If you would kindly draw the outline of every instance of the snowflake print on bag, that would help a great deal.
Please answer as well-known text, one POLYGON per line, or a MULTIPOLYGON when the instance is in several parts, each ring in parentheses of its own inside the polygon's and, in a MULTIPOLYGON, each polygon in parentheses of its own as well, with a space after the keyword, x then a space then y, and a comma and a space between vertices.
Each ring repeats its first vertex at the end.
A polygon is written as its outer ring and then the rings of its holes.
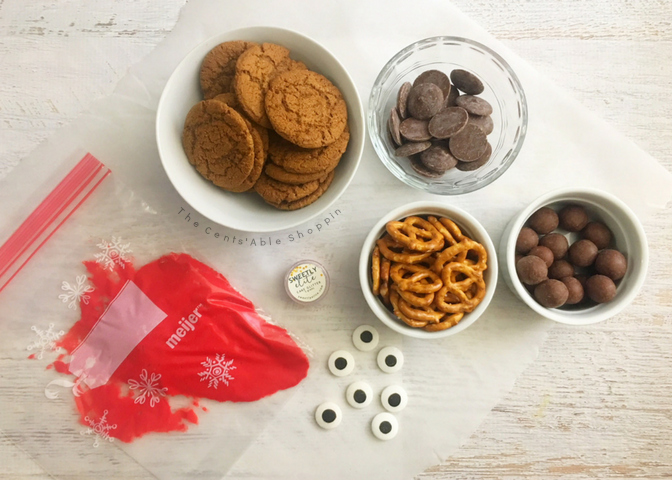
POLYGON ((234 361, 233 359, 226 361, 225 358, 225 354, 216 354, 216 358, 213 362, 208 356, 205 361, 200 364, 207 369, 206 370, 198 374, 201 378, 201 382, 209 379, 208 388, 213 386, 217 390, 219 382, 222 382, 228 386, 230 380, 234 380, 234 378, 230 373, 230 371, 235 370, 236 366, 232 365, 234 361))
POLYGON ((143 369, 140 375, 140 382, 129 378, 128 383, 130 389, 138 391, 139 395, 135 398, 134 403, 139 404, 144 404, 147 398, 149 398, 150 407, 154 407, 160 400, 160 396, 166 396, 168 388, 159 388, 158 383, 162 375, 153 373, 149 376, 146 369, 143 369))
POLYGON ((80 275, 76 277, 76 283, 72 285, 65 281, 62 282, 61 289, 67 293, 58 295, 64 304, 69 301, 68 308, 72 309, 76 309, 76 306, 80 301, 87 305, 91 296, 87 295, 95 290, 92 286, 85 284, 86 280, 86 275, 80 275))
POLYGON ((89 425, 88 429, 79 433, 82 435, 95 435, 93 446, 96 449, 99 445, 99 438, 113 443, 114 439, 110 436, 109 431, 117 428, 117 424, 111 425, 107 423, 107 418, 108 410, 104 410, 102 417, 97 421, 93 420, 86 415, 85 420, 89 425))
POLYGON ((101 253, 94 254, 96 261, 102 265, 104 269, 113 270, 115 264, 125 269, 125 263, 130 261, 128 254, 133 251, 129 248, 131 243, 123 244, 121 242, 121 238, 115 237, 113 235, 111 243, 103 239, 100 241, 102 242, 96 245, 101 249, 101 253))
MULTIPOLYGON (((48 329, 44 330, 32 325, 31 329, 39 338, 26 348, 30 351, 39 349, 37 356, 38 359, 42 359, 46 351, 52 351, 56 350, 56 342, 65 332, 62 330, 58 332, 53 331, 54 324, 50 322, 48 329)), ((31 354, 30 358, 34 358, 31 354)))

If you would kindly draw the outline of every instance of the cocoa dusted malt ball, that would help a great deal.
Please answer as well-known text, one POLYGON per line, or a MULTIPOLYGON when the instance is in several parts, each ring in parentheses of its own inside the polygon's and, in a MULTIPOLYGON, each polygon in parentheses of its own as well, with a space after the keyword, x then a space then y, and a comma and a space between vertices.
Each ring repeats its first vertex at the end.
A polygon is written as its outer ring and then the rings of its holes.
POLYGON ((604 275, 597 274, 587 278, 585 286, 585 291, 590 299, 597 303, 605 303, 610 301, 616 296, 616 287, 614 282, 608 277, 604 275))
POLYGON ((582 238, 592 241, 597 247, 599 251, 608 247, 609 247, 612 239, 612 234, 608 227, 600 222, 594 221, 588 223, 581 232, 582 238))
POLYGON ((569 294, 568 290, 564 283, 559 280, 553 279, 548 279, 537 285, 534 290, 534 296, 538 303, 547 308, 557 308, 565 304, 568 298, 569 294))
POLYGON ((558 215, 559 217, 559 225, 564 229, 573 232, 579 232, 586 226, 589 220, 588 216, 584 208, 579 205, 567 205, 561 209, 558 215))
POLYGON ((569 276, 570 277, 565 277, 559 280, 568 288, 568 297, 565 303, 567 305, 574 305, 579 303, 583 300, 584 296, 584 289, 581 283, 577 278, 569 276))
POLYGON ((599 252, 595 261, 595 269, 597 273, 609 277, 611 280, 616 281, 622 278, 625 274, 627 270, 627 261, 624 255, 619 251, 612 249, 606 249, 599 252))
POLYGON ((539 237, 535 231, 528 227, 523 227, 520 232, 517 238, 515 251, 517 253, 526 254, 534 247, 538 245, 539 241, 539 237))
POLYGON ((553 264, 554 260, 554 256, 552 251, 547 247, 541 246, 539 245, 534 247, 529 251, 528 255, 532 255, 536 256, 540 258, 545 262, 547 267, 549 267, 553 264))
POLYGON ((561 259, 553 262, 553 264, 549 267, 548 272, 549 278, 554 279, 561 279, 565 277, 574 275, 574 268, 572 264, 565 260, 561 259))
POLYGON ((553 253, 556 260, 562 259, 566 254, 568 250, 569 246, 567 238, 563 235, 558 233, 550 233, 545 235, 539 239, 539 245, 544 246, 550 249, 553 253))
POLYGON ((569 260, 574 266, 581 267, 587 267, 593 264, 598 254, 598 247, 591 241, 586 239, 582 239, 575 242, 568 248, 568 256, 569 260))
POLYGON ((528 225, 539 234, 548 234, 557 228, 559 224, 559 218, 557 213, 549 207, 542 207, 533 214, 528 220, 528 225))
POLYGON ((516 271, 522 283, 529 285, 535 285, 541 282, 547 278, 548 270, 544 261, 540 258, 536 256, 528 255, 519 260, 516 264, 516 271))

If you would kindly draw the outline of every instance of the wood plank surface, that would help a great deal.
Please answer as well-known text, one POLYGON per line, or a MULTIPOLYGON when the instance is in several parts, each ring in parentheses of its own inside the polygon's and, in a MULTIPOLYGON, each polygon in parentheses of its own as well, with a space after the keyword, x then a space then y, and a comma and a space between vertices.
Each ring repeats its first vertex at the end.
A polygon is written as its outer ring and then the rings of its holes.
MULTIPOLYGON (((649 274, 643 290, 627 313, 600 324, 577 328, 554 326, 535 363, 519 378, 515 386, 461 449, 444 462, 417 476, 424 480, 463 478, 496 479, 535 478, 672 478, 672 228, 669 208, 645 223, 651 251, 649 274)), ((597 0, 590 2, 575 0, 500 1, 455 0, 455 4, 527 61, 672 170, 672 1, 597 0)), ((148 1, 94 1, 0 0, 0 176, 60 127, 86 110, 94 100, 109 95, 129 66, 139 61, 173 28, 184 0, 148 1)), ((0 434, 0 477, 24 479, 51 478, 0 434)), ((126 478, 146 478, 144 471, 128 469, 126 478)))

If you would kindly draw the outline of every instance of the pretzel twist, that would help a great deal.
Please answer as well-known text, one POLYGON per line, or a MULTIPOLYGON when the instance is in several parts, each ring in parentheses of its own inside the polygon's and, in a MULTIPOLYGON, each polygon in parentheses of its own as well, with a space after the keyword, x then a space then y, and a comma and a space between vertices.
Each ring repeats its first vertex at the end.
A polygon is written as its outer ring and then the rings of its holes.
POLYGON ((409 216, 403 221, 391 221, 386 224, 386 229, 388 233, 394 240, 412 250, 420 252, 432 252, 440 250, 444 244, 444 239, 440 232, 428 221, 416 216, 409 216))
POLYGON ((443 286, 441 278, 438 275, 427 268, 417 265, 409 265, 398 263, 391 267, 390 274, 391 277, 401 290, 419 293, 435 293, 443 286))
POLYGON ((379 247, 381 255, 391 261, 412 264, 418 263, 431 255, 431 252, 422 252, 420 253, 407 250, 403 245, 395 241, 389 236, 385 236, 377 241, 377 246, 379 247))

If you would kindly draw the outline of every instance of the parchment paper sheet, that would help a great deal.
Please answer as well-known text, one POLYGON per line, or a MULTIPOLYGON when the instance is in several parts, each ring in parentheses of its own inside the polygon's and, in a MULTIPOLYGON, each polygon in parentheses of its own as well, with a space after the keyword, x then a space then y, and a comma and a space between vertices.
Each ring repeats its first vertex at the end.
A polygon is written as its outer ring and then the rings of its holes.
MULTIPOLYGON (((450 455, 475 430, 485 416, 512 387, 516 378, 534 359, 552 323, 535 316, 500 282, 488 312, 465 332, 450 338, 431 342, 403 338, 382 326, 367 308, 358 286, 357 265, 361 242, 381 215, 399 205, 422 199, 440 200, 464 208, 480 220, 497 244, 507 221, 530 201, 551 189, 570 186, 598 187, 621 197, 642 219, 666 205, 672 192, 672 176, 656 161, 558 89, 446 1, 268 2, 253 0, 243 2, 192 0, 186 5, 175 28, 162 44, 122 80, 113 96, 96 103, 88 113, 37 150, 4 180, 0 194, 8 215, 0 221, 0 242, 40 198, 35 186, 50 186, 55 170, 65 169, 73 151, 90 151, 109 166, 117 176, 130 184, 166 221, 174 223, 182 244, 199 250, 246 295, 306 340, 316 352, 310 374, 263 432, 231 467, 216 448, 197 456, 171 455, 169 443, 149 437, 121 448, 151 472, 165 479, 201 474, 203 478, 219 478, 229 471, 226 478, 364 478, 409 478, 450 455), (370 88, 383 65, 397 51, 418 39, 439 35, 465 36, 488 45, 505 58, 520 78, 528 98, 530 117, 527 138, 519 158, 502 177, 483 190, 457 197, 436 197, 404 186, 386 170, 367 141, 360 168, 348 191, 326 214, 290 231, 258 236, 230 231, 199 216, 174 192, 161 168, 154 138, 154 114, 161 90, 175 66, 198 43, 219 32, 252 25, 270 25, 293 29, 322 43, 345 65, 356 83, 366 110, 370 88), (377 394, 388 384, 400 383, 409 393, 409 406, 397 416, 401 430, 395 441, 379 442, 370 433, 370 421, 382 408, 377 400, 367 409, 355 411, 345 403, 344 392, 351 380, 368 380, 377 394), (330 294, 319 306, 299 307, 290 302, 283 291, 282 276, 290 265, 301 258, 313 258, 326 265, 332 280, 330 294), (381 345, 397 345, 405 353, 406 364, 400 373, 386 376, 375 367, 375 355, 355 351, 349 338, 356 325, 373 324, 381 331, 381 345), (326 433, 313 422, 314 408, 327 399, 341 404, 344 416, 342 426, 326 433), (358 363, 354 375, 339 380, 327 373, 326 360, 335 349, 350 349, 358 363), (243 244, 221 240, 225 235, 245 239, 243 244)), ((53 470, 69 461, 66 455, 51 465, 53 470)), ((91 454, 84 445, 73 445, 72 450, 91 454)), ((179 448, 189 450, 188 442, 181 442, 179 448)), ((202 423, 212 422, 205 414, 202 423)))

